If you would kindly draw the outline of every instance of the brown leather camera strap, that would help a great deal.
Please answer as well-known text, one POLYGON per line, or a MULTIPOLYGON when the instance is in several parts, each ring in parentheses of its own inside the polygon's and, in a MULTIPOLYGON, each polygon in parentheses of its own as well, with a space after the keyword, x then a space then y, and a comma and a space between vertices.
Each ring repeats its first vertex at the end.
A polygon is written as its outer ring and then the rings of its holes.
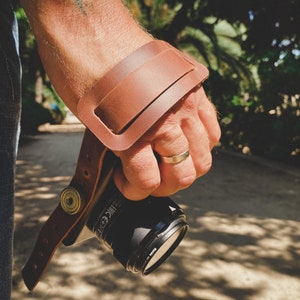
POLYGON ((65 240, 76 227, 81 228, 82 220, 88 218, 89 214, 98 198, 94 194, 105 187, 112 175, 113 167, 112 162, 104 163, 104 158, 111 152, 107 149, 122 150, 128 148, 142 136, 153 124, 175 104, 190 92, 201 85, 208 75, 207 68, 185 56, 180 52, 163 41, 152 41, 134 52, 118 64, 110 71, 78 102, 77 107, 73 111, 87 127, 82 144, 75 173, 70 184, 84 201, 79 211, 73 214, 67 213, 60 203, 43 226, 30 256, 22 271, 24 282, 30 291, 35 287, 59 245, 65 240))
POLYGON ((60 203, 52 213, 42 228, 40 232, 33 250, 28 260, 23 268, 22 273, 24 281, 29 290, 31 290, 35 287, 50 261, 55 251, 72 229, 86 213, 92 204, 94 196, 100 176, 110 176, 110 170, 102 168, 104 157, 107 152, 107 150, 99 140, 88 130, 86 130, 83 140, 74 177, 69 185, 79 191, 80 191, 81 197, 85 200, 83 209, 78 214, 70 214, 66 213, 60 203))

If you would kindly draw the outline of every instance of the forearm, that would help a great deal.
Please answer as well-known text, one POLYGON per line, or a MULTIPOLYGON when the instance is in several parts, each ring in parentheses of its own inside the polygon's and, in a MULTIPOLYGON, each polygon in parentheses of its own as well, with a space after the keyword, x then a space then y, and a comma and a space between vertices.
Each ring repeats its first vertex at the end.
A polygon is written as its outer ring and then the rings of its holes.
POLYGON ((85 0, 81 1, 71 0, 64 1, 54 0, 23 0, 21 2, 29 19, 38 44, 39 52, 45 68, 52 83, 61 97, 74 112, 76 102, 86 91, 92 87, 99 78, 114 65, 137 48, 149 41, 151 37, 140 28, 132 18, 120 0, 85 0))

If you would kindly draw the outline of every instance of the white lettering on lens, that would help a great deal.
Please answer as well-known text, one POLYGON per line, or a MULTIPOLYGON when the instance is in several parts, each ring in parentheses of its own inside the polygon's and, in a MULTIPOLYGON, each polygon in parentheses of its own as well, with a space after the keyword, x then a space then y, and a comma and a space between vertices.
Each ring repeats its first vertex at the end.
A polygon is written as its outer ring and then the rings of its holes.
POLYGON ((96 231, 100 234, 102 234, 106 226, 109 222, 112 217, 115 213, 117 209, 115 206, 111 205, 105 212, 101 218, 98 223, 97 229, 96 231))
POLYGON ((149 255, 149 257, 152 257, 155 253, 157 250, 157 248, 154 248, 149 255))

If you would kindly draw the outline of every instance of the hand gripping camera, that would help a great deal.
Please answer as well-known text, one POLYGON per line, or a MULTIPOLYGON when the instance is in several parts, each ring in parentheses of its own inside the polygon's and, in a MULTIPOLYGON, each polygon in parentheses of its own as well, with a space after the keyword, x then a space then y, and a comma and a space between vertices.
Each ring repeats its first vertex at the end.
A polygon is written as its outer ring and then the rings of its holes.
MULTIPOLYGON (((163 262, 168 258, 182 240, 187 231, 188 227, 185 216, 181 208, 173 201, 167 197, 147 197, 146 199, 138 201, 132 201, 125 198, 119 191, 111 179, 110 180, 102 193, 103 187, 98 187, 98 193, 95 194, 96 203, 86 219, 85 224, 81 230, 73 230, 64 241, 64 245, 72 245, 83 241, 87 239, 95 237, 111 249, 114 257, 129 271, 146 275, 152 272, 163 262)), ((61 202, 69 201, 70 206, 69 186, 61 194, 61 202)), ((106 158, 106 163, 109 164, 116 159, 110 151, 106 158)), ((74 207, 75 203, 70 204, 74 207)))
POLYGON ((158 268, 170 255, 177 247, 185 235, 188 229, 186 218, 181 208, 168 197, 151 197, 138 201, 132 201, 125 198, 116 187, 112 179, 114 167, 118 160, 111 151, 109 151, 95 138, 91 132, 86 131, 79 157, 75 174, 69 186, 61 192, 59 204, 42 228, 33 251, 22 272, 25 283, 30 290, 34 288, 50 261, 55 251, 61 242, 67 246, 74 245, 91 238, 96 238, 110 248, 114 257, 130 272, 146 275, 158 268))
POLYGON ((208 76, 207 68, 163 41, 153 40, 132 52, 109 71, 81 98, 69 103, 69 107, 87 128, 84 137, 75 173, 69 186, 61 193, 60 202, 41 230, 32 253, 22 271, 25 283, 30 290, 34 288, 58 247, 62 242, 66 245, 71 245, 92 237, 97 237, 111 248, 114 256, 120 261, 127 270, 137 273, 147 274, 153 271, 166 259, 182 240, 188 228, 185 217, 180 207, 170 199, 149 197, 141 201, 133 202, 126 199, 119 193, 112 181, 113 166, 116 159, 109 150, 122 151, 129 148, 139 139, 172 107, 180 101, 184 101, 186 95, 200 88, 203 82, 208 76))

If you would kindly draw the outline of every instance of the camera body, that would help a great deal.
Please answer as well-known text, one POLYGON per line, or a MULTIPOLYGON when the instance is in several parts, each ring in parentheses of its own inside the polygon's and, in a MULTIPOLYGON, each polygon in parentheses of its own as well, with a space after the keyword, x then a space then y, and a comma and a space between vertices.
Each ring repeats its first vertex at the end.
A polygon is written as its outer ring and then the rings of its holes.
POLYGON ((148 197, 140 201, 132 201, 125 198, 116 187, 111 179, 105 189, 90 212, 85 218, 84 223, 80 230, 73 230, 64 241, 64 245, 70 245, 78 243, 91 238, 96 238, 110 248, 114 257, 123 265, 125 269, 131 272, 146 275, 153 271, 166 260, 179 244, 185 235, 188 229, 188 225, 186 221, 186 217, 180 207, 168 197, 148 197))

